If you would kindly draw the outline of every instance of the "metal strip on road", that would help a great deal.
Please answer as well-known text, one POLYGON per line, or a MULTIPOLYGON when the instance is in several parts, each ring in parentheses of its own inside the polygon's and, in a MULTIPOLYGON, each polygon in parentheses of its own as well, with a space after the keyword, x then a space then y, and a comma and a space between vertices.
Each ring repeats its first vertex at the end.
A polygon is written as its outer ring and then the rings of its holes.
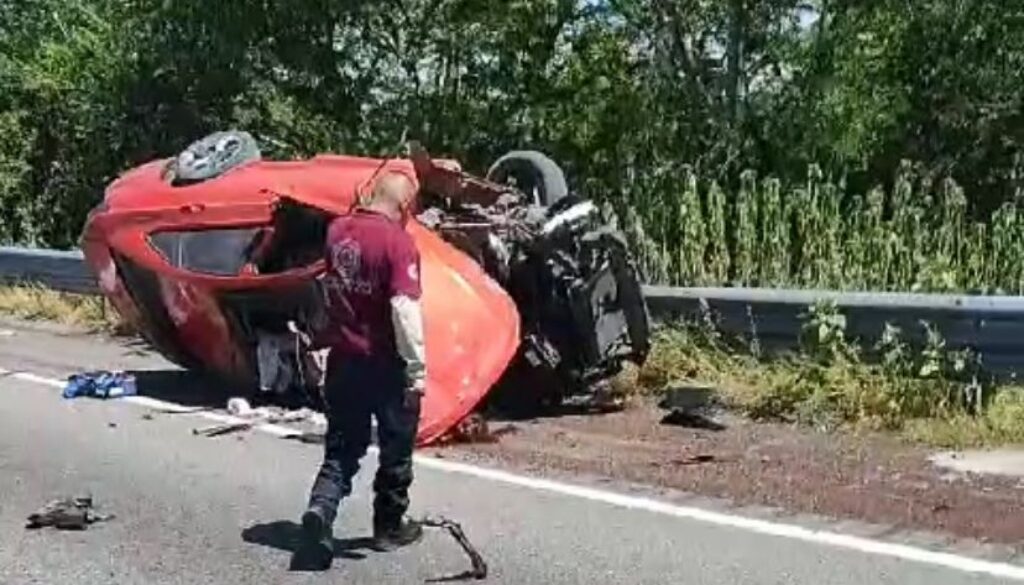
MULTIPOLYGON (((813 529, 801 526, 728 514, 690 506, 682 506, 647 498, 628 495, 536 477, 531 477, 494 469, 417 454, 413 459, 421 466, 439 471, 464 475, 508 485, 606 504, 621 508, 669 516, 742 531, 893 558, 967 573, 980 574, 1024 582, 1024 566, 985 560, 834 532, 813 529)), ((242 419, 213 412, 197 412, 182 405, 142 396, 129 396, 110 400, 128 402, 138 406, 180 412, 220 422, 246 422, 242 419)), ((0 368, 0 375, 51 388, 63 388, 64 381, 31 373, 0 368)), ((276 437, 287 436, 299 432, 284 426, 263 424, 252 428, 276 437)), ((376 447, 370 447, 371 452, 377 453, 376 447)))

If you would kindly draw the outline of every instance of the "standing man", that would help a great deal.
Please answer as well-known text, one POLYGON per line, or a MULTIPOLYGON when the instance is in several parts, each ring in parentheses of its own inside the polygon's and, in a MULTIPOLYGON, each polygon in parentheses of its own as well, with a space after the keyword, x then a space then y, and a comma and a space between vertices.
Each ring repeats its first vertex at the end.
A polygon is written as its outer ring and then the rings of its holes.
POLYGON ((385 171, 373 184, 368 203, 335 220, 328 229, 326 248, 327 272, 324 279, 327 320, 316 345, 330 347, 325 384, 328 421, 324 460, 311 491, 308 508, 301 520, 306 541, 327 565, 333 557, 332 529, 340 501, 351 493, 352 481, 371 439, 371 415, 376 418, 379 448, 379 465, 374 482, 373 539, 378 550, 389 550, 416 542, 422 534, 422 527, 403 518, 409 504, 408 489, 412 482, 412 455, 419 422, 421 396, 425 387, 425 349, 420 301, 421 293, 419 254, 410 235, 403 228, 416 188, 414 182, 401 172, 385 171))

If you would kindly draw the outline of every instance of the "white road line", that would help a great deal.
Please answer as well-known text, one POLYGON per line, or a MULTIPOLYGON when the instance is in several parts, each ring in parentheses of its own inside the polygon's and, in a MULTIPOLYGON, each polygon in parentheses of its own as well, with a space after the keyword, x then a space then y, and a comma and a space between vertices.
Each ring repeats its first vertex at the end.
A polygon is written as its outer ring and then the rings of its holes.
MULTIPOLYGON (((148 397, 135 395, 111 399, 153 409, 198 416, 214 422, 228 424, 244 423, 249 421, 242 418, 220 413, 205 411, 199 411, 174 403, 148 397)), ((41 376, 27 372, 15 371, 0 368, 0 377, 8 377, 27 382, 63 389, 67 382, 60 380, 41 376)), ((300 433, 297 429, 286 427, 281 425, 264 423, 253 426, 253 430, 261 431, 279 437, 291 436, 300 433)))
MULTIPOLYGON (((571 484, 527 476, 416 454, 414 460, 422 466, 440 471, 465 475, 496 482, 598 502, 623 508, 671 516, 739 530, 888 557, 970 573, 982 574, 1024 582, 1024 566, 996 562, 838 533, 811 529, 796 525, 757 519, 711 511, 695 507, 682 506, 647 498, 632 496, 571 484)), ((117 400, 151 408, 192 414, 218 422, 244 422, 244 419, 211 412, 195 412, 182 405, 142 396, 129 396, 117 400)), ((0 375, 36 384, 63 389, 64 381, 24 372, 16 372, 0 368, 0 375)), ((278 425, 264 424, 253 428, 280 437, 291 435, 298 431, 278 425)))

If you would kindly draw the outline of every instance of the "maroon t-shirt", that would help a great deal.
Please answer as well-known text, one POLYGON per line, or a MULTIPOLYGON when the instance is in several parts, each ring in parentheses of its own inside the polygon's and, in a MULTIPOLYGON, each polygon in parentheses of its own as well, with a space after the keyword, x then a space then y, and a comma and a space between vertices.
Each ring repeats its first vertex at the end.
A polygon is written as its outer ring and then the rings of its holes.
POLYGON ((421 295, 419 255, 412 238, 403 226, 381 214, 368 210, 358 209, 352 213, 334 220, 328 230, 325 253, 327 269, 322 282, 326 296, 327 322, 318 345, 330 347, 332 355, 389 356, 397 354, 389 299, 402 295, 418 301, 421 295))

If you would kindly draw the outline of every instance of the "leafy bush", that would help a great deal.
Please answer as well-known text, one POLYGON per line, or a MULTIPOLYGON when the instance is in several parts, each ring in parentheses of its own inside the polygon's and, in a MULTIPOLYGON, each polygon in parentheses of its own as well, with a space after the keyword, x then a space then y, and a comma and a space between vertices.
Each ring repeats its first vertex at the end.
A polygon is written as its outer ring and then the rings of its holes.
POLYGON ((1024 390, 1011 386, 998 386, 988 381, 974 356, 966 352, 949 350, 936 330, 927 323, 922 323, 927 342, 919 350, 912 349, 896 327, 888 326, 872 351, 862 352, 846 337, 846 323, 833 304, 823 303, 810 308, 804 316, 801 350, 769 360, 741 350, 745 345, 725 339, 707 319, 662 326, 655 334, 655 350, 637 378, 639 387, 653 393, 679 380, 688 380, 714 385, 726 405, 753 419, 798 423, 826 430, 846 427, 903 432, 910 437, 940 444, 960 445, 1024 440, 1024 390))

